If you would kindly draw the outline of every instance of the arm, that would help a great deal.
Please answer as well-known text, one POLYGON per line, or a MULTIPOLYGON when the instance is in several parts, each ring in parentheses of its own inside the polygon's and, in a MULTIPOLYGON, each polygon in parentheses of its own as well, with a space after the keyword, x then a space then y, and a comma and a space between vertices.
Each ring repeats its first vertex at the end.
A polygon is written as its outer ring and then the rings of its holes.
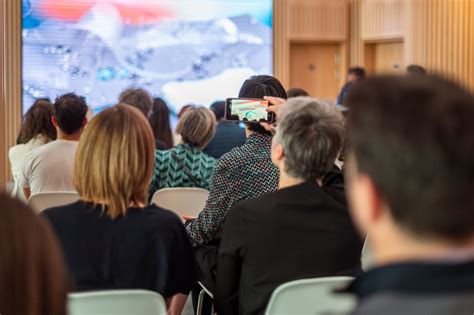
POLYGON ((29 187, 23 187, 24 197, 25 195, 26 200, 28 200, 29 199, 31 195, 31 191, 29 187))
POLYGON ((234 203, 235 185, 235 176, 232 170, 225 165, 225 161, 221 160, 217 161, 211 181, 210 190, 210 194, 204 208, 196 219, 190 220, 186 225, 186 229, 192 241, 193 246, 196 247, 207 244, 216 234, 222 226, 227 213, 227 212, 234 203))
POLYGON ((223 238, 221 243, 218 261, 216 285, 216 309, 219 314, 239 314, 239 287, 243 257, 245 249, 245 230, 242 226, 241 214, 243 210, 239 205, 230 210, 225 225, 223 238))
POLYGON ((167 304, 168 311, 168 315, 180 315, 186 302, 188 296, 184 294, 178 293, 166 300, 167 304))
POLYGON ((30 175, 30 169, 32 161, 31 162, 30 154, 28 154, 25 158, 24 160, 21 168, 21 172, 19 173, 18 184, 23 190, 24 195, 27 201, 30 198, 31 194, 31 190, 30 188, 28 179, 30 175))

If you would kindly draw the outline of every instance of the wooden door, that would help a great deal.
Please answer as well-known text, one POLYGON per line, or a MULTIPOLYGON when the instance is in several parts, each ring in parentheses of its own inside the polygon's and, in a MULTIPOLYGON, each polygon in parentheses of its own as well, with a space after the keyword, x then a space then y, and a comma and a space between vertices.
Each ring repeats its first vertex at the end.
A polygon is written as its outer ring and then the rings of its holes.
POLYGON ((368 72, 373 74, 388 73, 402 73, 406 70, 404 69, 403 54, 403 41, 397 41, 395 42, 382 42, 366 44, 364 52, 365 66, 368 72))
POLYGON ((290 48, 290 88, 301 88, 307 91, 311 96, 328 99, 336 99, 341 83, 341 60, 340 45, 336 44, 291 43, 290 48))

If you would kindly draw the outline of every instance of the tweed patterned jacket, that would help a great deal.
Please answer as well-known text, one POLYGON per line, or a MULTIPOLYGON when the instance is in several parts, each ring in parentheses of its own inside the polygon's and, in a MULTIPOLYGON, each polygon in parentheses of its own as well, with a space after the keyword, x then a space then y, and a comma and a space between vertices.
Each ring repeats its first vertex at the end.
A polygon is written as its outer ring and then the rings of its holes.
POLYGON ((154 192, 162 188, 179 187, 200 187, 209 190, 212 173, 216 163, 216 159, 204 153, 199 149, 186 144, 180 144, 170 149, 162 151, 157 150, 155 157, 155 167, 149 194, 150 199, 154 192))
POLYGON ((206 244, 211 241, 222 226, 228 211, 233 205, 240 201, 255 197, 277 190, 278 186, 279 174, 278 168, 272 164, 270 155, 272 138, 270 135, 256 134, 252 134, 247 138, 246 142, 243 146, 235 148, 221 157, 217 162, 211 182, 210 193, 209 197, 204 208, 196 219, 187 222, 186 229, 191 238, 192 243, 195 248, 206 244))

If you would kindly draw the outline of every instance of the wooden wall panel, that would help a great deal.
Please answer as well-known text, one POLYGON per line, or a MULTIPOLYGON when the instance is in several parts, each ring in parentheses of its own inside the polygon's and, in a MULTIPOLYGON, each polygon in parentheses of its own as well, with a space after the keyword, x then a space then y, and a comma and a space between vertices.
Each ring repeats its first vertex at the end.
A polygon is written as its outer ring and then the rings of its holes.
POLYGON ((274 74, 282 83, 286 88, 289 83, 289 51, 288 28, 288 4, 287 0, 274 0, 274 16, 273 21, 274 29, 274 33, 273 37, 274 41, 274 53, 273 66, 274 74))
POLYGON ((347 40, 348 34, 348 0, 288 0, 288 10, 289 15, 288 20, 288 37, 290 40, 303 41, 343 41, 347 40))
POLYGON ((422 65, 432 72, 437 72, 454 79, 469 87, 474 89, 474 20, 474 0, 435 0, 431 1, 419 0, 410 0, 407 10, 410 19, 407 30, 408 41, 406 51, 406 59, 408 63, 414 63, 422 65))
POLYGON ((10 167, 8 159, 8 149, 15 143, 21 124, 22 111, 21 106, 21 6, 21 0, 1 0, 0 19, 0 57, 0 68, 2 76, 0 80, 0 86, 1 90, 0 95, 0 189, 4 188, 6 183, 11 177, 10 167))
POLYGON ((349 62, 350 66, 364 66, 364 43, 361 37, 361 4, 362 0, 352 0, 349 2, 350 18, 350 27, 349 32, 350 36, 349 47, 349 62))
POLYGON ((404 37, 404 27, 405 23, 404 16, 404 4, 407 0, 362 0, 360 3, 361 16, 364 17, 360 19, 361 37, 365 41, 376 40, 399 39, 404 37))

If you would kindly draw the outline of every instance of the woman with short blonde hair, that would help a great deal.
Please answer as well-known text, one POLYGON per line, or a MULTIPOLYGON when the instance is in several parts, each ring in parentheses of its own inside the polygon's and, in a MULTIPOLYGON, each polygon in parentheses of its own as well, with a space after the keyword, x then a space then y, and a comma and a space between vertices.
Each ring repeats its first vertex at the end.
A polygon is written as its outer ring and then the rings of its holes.
POLYGON ((211 140, 215 133, 217 122, 214 114, 210 109, 202 107, 195 107, 187 110, 181 118, 176 128, 176 132, 181 135, 182 143, 169 150, 161 151, 156 151, 154 175, 150 189, 150 196, 159 189, 173 187, 198 187, 209 189, 211 176, 216 162, 216 159, 206 154, 202 150, 211 140))
POLYGON ((138 288, 156 291, 170 300, 170 313, 180 312, 187 295, 196 281, 195 263, 190 243, 180 219, 175 214, 154 205, 147 206, 147 192, 153 171, 154 163, 154 140, 152 131, 145 117, 137 109, 125 104, 119 104, 100 113, 90 122, 81 139, 76 156, 74 180, 76 188, 81 196, 81 200, 72 204, 47 210, 43 214, 51 223, 62 245, 74 279, 76 290, 91 290, 121 288, 138 288))

